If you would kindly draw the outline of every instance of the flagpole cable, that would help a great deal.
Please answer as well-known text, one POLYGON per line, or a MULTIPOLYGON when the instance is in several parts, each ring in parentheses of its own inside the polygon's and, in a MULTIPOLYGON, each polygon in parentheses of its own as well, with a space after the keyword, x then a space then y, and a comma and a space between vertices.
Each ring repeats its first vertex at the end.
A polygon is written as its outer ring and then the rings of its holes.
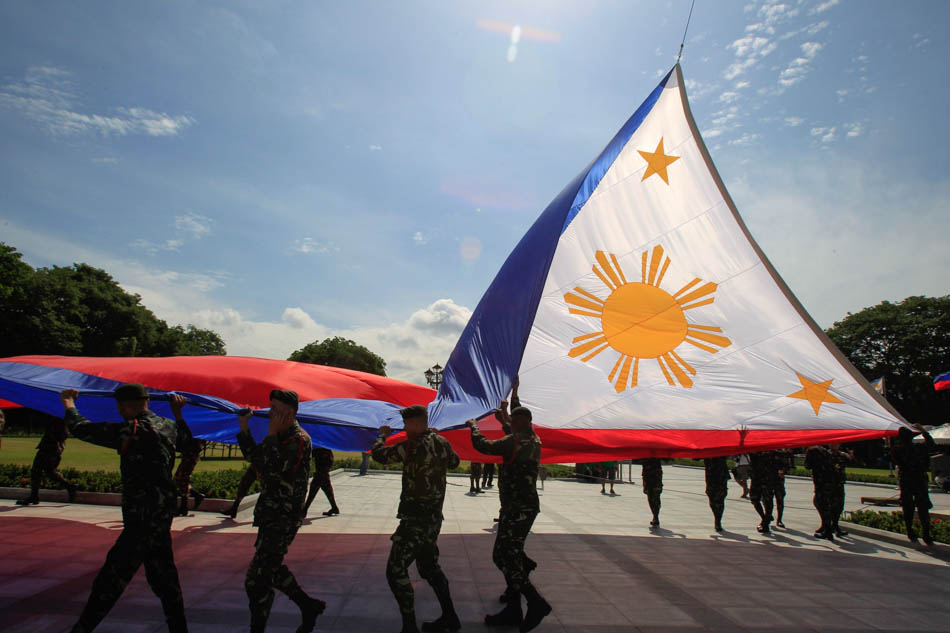
POLYGON ((695 0, 692 0, 690 9, 687 20, 686 26, 684 30, 684 33, 677 58, 677 64, 679 64, 683 50, 688 29, 688 28, 695 3, 695 0))

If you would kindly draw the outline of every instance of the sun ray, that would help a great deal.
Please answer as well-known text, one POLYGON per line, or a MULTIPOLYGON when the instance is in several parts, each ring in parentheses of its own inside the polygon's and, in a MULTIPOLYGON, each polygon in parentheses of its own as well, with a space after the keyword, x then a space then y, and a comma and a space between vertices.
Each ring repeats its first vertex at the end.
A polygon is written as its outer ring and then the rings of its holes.
POLYGON ((596 312, 592 312, 584 310, 574 309, 576 308, 570 308, 568 313, 575 315, 597 317, 602 317, 602 312, 600 311, 596 312))
POLYGON ((613 368, 608 376, 608 382, 613 382, 615 374, 616 374, 625 356, 622 353, 618 358, 613 368))
POLYGON ((595 295, 579 287, 575 287, 573 290, 591 300, 603 305, 606 302, 595 295))
POLYGON ((623 272, 622 268, 619 264, 618 260, 615 254, 610 255, 614 268, 618 274, 623 284, 628 283, 623 272))
POLYGON ((608 347, 609 347, 609 343, 605 340, 602 346, 594 350, 589 354, 580 359, 582 362, 586 362, 594 358, 608 347))
POLYGON ((673 386, 674 382, 668 371, 664 365, 662 356, 658 356, 656 359, 669 385, 673 386))
POLYGON ((675 299, 685 292, 698 283, 702 281, 700 278, 694 278, 693 280, 684 286, 678 291, 672 295, 675 299))
POLYGON ((719 351, 719 350, 715 348, 698 342, 691 339, 687 337, 684 341, 698 348, 710 353, 715 353, 719 351))
POLYGON ((616 286, 610 281, 598 267, 596 264, 592 266, 592 270, 611 291, 616 290, 616 286))
POLYGON ((723 332, 722 328, 715 326, 710 326, 694 324, 690 324, 688 329, 696 329, 708 331, 713 332, 723 332))
POLYGON ((630 387, 636 387, 638 382, 638 370, 639 358, 635 358, 631 374, 631 382, 630 387))
POLYGON ((595 255, 598 262, 605 273, 609 276, 615 287, 623 285, 620 278, 614 270, 606 255, 603 251, 598 250, 595 255))
POLYGON ((646 283, 646 274, 647 268, 648 254, 645 250, 642 254, 641 269, 641 283, 646 283))
POLYGON ((599 338, 579 344, 572 348, 569 352, 569 356, 573 358, 581 355, 589 351, 594 348, 607 343, 607 339, 602 334, 599 338))
POLYGON ((688 310, 707 305, 714 303, 714 298, 708 298, 708 299, 687 305, 681 305, 682 310, 688 310))
POLYGON ((730 345, 731 341, 729 338, 696 330, 691 326, 687 326, 687 337, 691 337, 721 347, 726 347, 730 345))
POLYGON ((602 332, 595 332, 588 334, 582 335, 575 337, 572 341, 572 343, 576 343, 600 336, 604 336, 602 332))
POLYGON ((673 373, 681 386, 687 388, 691 388, 693 385, 693 381, 674 360, 669 353, 662 356, 669 368, 673 373))
POLYGON ((691 292, 681 297, 675 297, 678 304, 682 306, 685 304, 706 296, 715 292, 717 288, 717 284, 713 282, 708 282, 698 289, 691 292))
POLYGON ((661 262, 663 259, 663 250, 661 245, 656 245, 653 250, 650 261, 650 268, 648 278, 648 284, 656 286, 655 282, 657 271, 661 262))
POLYGON ((615 391, 619 393, 624 391, 627 387, 626 383, 629 375, 630 365, 632 360, 632 357, 624 355, 624 362, 616 381, 615 386, 615 391))
POLYGON ((591 310, 599 314, 603 312, 603 303, 597 303, 581 297, 572 293, 567 293, 564 297, 565 302, 578 307, 591 310))
POLYGON ((666 258, 664 262, 663 266, 656 281, 655 286, 659 287, 666 272, 671 262, 670 258, 666 258))
POLYGON ((675 360, 685 369, 691 374, 695 376, 697 373, 695 369, 685 361, 677 354, 675 350, 672 350, 670 353, 675 360))

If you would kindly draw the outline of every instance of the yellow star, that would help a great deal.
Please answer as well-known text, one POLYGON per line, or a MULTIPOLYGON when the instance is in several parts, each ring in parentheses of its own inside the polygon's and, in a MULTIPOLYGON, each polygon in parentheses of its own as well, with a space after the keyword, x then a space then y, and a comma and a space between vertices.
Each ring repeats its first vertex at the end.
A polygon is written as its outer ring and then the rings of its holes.
POLYGON ((797 375, 803 388, 796 392, 787 396, 788 397, 801 399, 809 401, 815 412, 818 416, 821 405, 826 402, 831 403, 844 403, 842 401, 827 391, 834 379, 830 379, 820 383, 814 382, 796 372, 797 375))
POLYGON ((654 153, 637 150, 648 163, 647 168, 641 180, 645 180, 650 176, 654 174, 658 174, 666 184, 670 185, 666 168, 681 157, 666 155, 664 151, 662 136, 654 153))

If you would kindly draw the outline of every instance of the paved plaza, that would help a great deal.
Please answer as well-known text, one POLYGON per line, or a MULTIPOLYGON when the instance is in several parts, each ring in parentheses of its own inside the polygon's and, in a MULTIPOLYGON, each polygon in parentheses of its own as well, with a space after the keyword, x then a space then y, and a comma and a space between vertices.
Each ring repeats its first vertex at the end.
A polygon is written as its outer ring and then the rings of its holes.
MULTIPOLYGON (((766 538, 756 532, 757 515, 731 481, 722 535, 713 531, 700 468, 665 467, 660 530, 649 531, 650 513, 639 483, 639 467, 634 467, 634 484, 617 485, 618 496, 600 495, 600 485, 548 480, 541 497, 542 509, 526 548, 540 566, 531 578, 555 609, 536 631, 590 633, 675 632, 950 631, 950 568, 943 560, 922 550, 852 535, 831 543, 811 537, 819 522, 811 505, 812 487, 809 480, 789 479, 785 528, 766 538)), ((319 496, 286 561, 305 590, 327 601, 327 612, 318 619, 317 630, 345 633, 395 633, 400 629, 398 612, 384 575, 400 488, 399 473, 366 475, 340 471, 332 478, 342 515, 328 518, 320 516, 326 500, 319 496)), ((121 527, 120 508, 49 503, 23 508, 0 499, 0 631, 34 633, 67 631, 84 605, 94 576, 121 527)), ((234 521, 203 511, 174 521, 173 536, 190 629, 194 633, 247 631, 248 613, 242 579, 253 550, 255 532, 248 509, 234 521)), ((472 498, 467 478, 449 477, 440 547, 441 557, 465 632, 488 631, 482 622, 485 613, 497 611, 504 581, 490 559, 498 504, 497 487, 472 498)), ((97 630, 106 633, 152 633, 166 630, 158 599, 150 592, 141 569, 111 613, 97 630)), ((299 621, 298 609, 279 593, 267 631, 294 631, 299 621)), ((439 608, 432 591, 412 570, 420 621, 437 617, 439 608)), ((848 510, 860 507, 860 496, 891 496, 894 489, 848 484, 848 510)), ((947 495, 933 496, 938 511, 950 511, 947 495)), ((946 558, 947 546, 938 546, 937 554, 946 558)))

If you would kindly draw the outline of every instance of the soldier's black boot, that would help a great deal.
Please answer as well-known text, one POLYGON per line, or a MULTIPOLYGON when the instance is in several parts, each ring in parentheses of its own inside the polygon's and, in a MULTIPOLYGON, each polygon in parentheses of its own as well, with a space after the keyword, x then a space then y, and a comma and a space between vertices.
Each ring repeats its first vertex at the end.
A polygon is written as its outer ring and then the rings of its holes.
POLYGON ((196 511, 205 498, 204 494, 197 491, 192 491, 191 493, 195 500, 193 510, 196 511))
POLYGON ((485 616, 484 623, 488 626, 518 626, 523 622, 521 603, 521 594, 516 592, 506 591, 508 598, 505 606, 502 611, 495 614, 489 614, 485 616))
POLYGON ((77 494, 77 487, 75 484, 67 483, 66 488, 68 495, 68 501, 71 503, 75 502, 77 494))
POLYGON ((550 605, 537 591, 529 582, 522 590, 522 593, 525 597, 527 601, 527 610, 519 628, 520 633, 526 633, 536 627, 553 609, 550 605))
POLYGON ((37 492, 33 492, 31 495, 26 498, 22 499, 16 501, 16 505, 25 506, 39 503, 38 494, 37 492))
POLYGON ((250 633, 265 633, 266 623, 266 618, 262 619, 252 616, 251 620, 250 629, 250 633))
POLYGON ((181 500, 176 516, 187 516, 188 512, 187 505, 188 501, 188 497, 184 496, 181 500))
POLYGON ((309 633, 314 630, 317 617, 323 613, 326 607, 326 603, 318 599, 313 598, 309 596, 301 590, 291 595, 289 595, 290 599, 300 608, 302 620, 301 625, 297 628, 297 633, 309 633))
POLYGON ((229 516, 230 518, 235 519, 238 512, 239 501, 237 498, 233 503, 230 509, 223 513, 225 516, 229 516))
POLYGON ((442 612, 441 616, 437 620, 422 623, 421 630, 426 633, 443 633, 447 632, 454 633, 460 629, 461 625, 455 610, 450 591, 447 579, 442 579, 437 577, 428 579, 434 591, 439 602, 442 612))
POLYGON ((168 627, 169 633, 188 633, 187 623, 183 616, 170 619, 166 620, 168 627))

